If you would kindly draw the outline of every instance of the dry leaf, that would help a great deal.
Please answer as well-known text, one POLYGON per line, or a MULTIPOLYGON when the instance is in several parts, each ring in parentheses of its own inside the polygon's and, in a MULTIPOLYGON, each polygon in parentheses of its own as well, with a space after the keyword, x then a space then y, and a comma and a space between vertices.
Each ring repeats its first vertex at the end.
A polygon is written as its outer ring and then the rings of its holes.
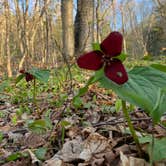
POLYGON ((46 141, 43 139, 41 135, 38 135, 34 133, 27 133, 26 136, 25 140, 23 141, 23 145, 29 148, 36 148, 45 144, 46 144, 46 141))
POLYGON ((150 166, 150 164, 145 161, 145 160, 140 158, 130 157, 128 158, 125 154, 124 156, 123 152, 120 152, 121 166, 150 166))
POLYGON ((79 158, 85 160, 85 161, 89 161, 94 154, 101 153, 105 151, 107 151, 107 149, 111 149, 111 145, 110 147, 108 139, 104 137, 97 133, 93 133, 91 134, 90 134, 88 138, 84 141, 83 148, 83 150, 80 155, 79 158))
POLYGON ((68 141, 64 144, 62 149, 53 157, 61 159, 65 162, 71 162, 79 159, 79 156, 82 150, 82 139, 79 137, 76 138, 76 139, 69 141, 68 141))

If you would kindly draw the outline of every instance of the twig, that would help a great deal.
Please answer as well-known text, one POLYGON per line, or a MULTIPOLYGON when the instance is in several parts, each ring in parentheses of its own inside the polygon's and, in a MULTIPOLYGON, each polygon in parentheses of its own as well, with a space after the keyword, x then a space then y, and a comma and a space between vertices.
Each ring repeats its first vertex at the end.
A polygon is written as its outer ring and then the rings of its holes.
MULTIPOLYGON (((105 122, 101 122, 96 124, 92 124, 94 128, 95 127, 106 125, 115 125, 120 123, 124 123, 124 120, 119 120, 115 121, 115 119, 110 121, 105 122)), ((141 118, 135 119, 131 119, 131 121, 138 121, 147 120, 151 120, 151 118, 149 117, 145 118, 141 118)), ((127 122, 126 119, 125 122, 127 122)))

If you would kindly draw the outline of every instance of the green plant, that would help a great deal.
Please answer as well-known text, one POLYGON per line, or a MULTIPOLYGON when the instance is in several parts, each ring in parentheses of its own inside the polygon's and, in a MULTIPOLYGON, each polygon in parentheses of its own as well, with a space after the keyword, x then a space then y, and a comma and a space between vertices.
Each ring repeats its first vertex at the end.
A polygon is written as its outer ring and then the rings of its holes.
POLYGON ((32 120, 28 120, 27 123, 28 128, 35 133, 40 134, 45 133, 49 130, 51 130, 52 126, 50 119, 48 117, 44 119, 32 120))
POLYGON ((61 138, 62 144, 64 144, 65 132, 65 128, 71 124, 67 121, 63 121, 65 120, 61 121, 60 124, 62 129, 61 133, 62 131, 62 135, 61 138))
POLYGON ((37 149, 36 148, 35 153, 36 157, 40 160, 45 160, 45 156, 47 151, 47 148, 42 147, 37 149))
POLYGON ((154 138, 151 136, 148 135, 144 137, 139 137, 139 139, 140 143, 145 144, 147 144, 147 150, 149 154, 151 162, 156 161, 160 161, 165 159, 166 157, 166 138, 154 138))
POLYGON ((0 130, 0 144, 2 142, 3 138, 3 134, 0 130))
POLYGON ((33 81, 33 102, 36 106, 36 98, 37 94, 35 93, 37 93, 37 89, 36 80, 38 80, 42 82, 47 83, 49 78, 50 72, 49 70, 38 69, 36 68, 32 68, 32 69, 27 71, 23 70, 20 70, 20 74, 21 73, 16 79, 16 84, 22 80, 24 77, 26 81, 29 82, 33 81))
MULTIPOLYGON (((74 97, 73 102, 74 102, 88 90, 88 86, 94 83, 99 82, 101 87, 108 89, 112 89, 119 97, 122 101, 122 105, 118 102, 116 105, 117 111, 122 106, 122 110, 125 118, 127 122, 131 133, 136 144, 139 155, 142 156, 142 152, 139 141, 129 115, 129 110, 126 106, 126 101, 134 106, 138 106, 144 109, 152 118, 154 124, 159 122, 161 117, 165 111, 166 105, 166 66, 158 64, 153 65, 144 67, 144 66, 139 67, 135 67, 127 72, 128 76, 128 80, 122 78, 118 73, 119 70, 123 76, 124 74, 126 79, 126 74, 123 73, 121 66, 115 65, 110 66, 110 72, 107 76, 107 71, 104 65, 101 69, 100 63, 100 59, 98 59, 99 54, 96 55, 93 51, 89 53, 84 55, 79 59, 78 63, 79 67, 83 68, 96 70, 95 75, 90 78, 85 86, 79 90, 78 94, 74 97), (114 68, 114 72, 112 73, 113 68, 114 68), (93 61, 91 60, 95 60, 95 64, 93 61), (88 58, 89 62, 87 64, 88 58), (122 79, 122 83, 121 80, 122 79)), ((112 41, 112 38, 104 47, 105 50, 109 50, 111 46, 112 50, 111 49, 110 53, 115 51, 121 47, 114 44, 121 44, 118 42, 116 43, 117 38, 112 41), (112 44, 116 47, 112 47, 111 45, 112 44)), ((100 51, 99 47, 95 46, 99 51, 100 51)), ((108 64, 108 61, 104 62, 108 64)), ((122 55, 122 57, 126 55, 122 55)), ((102 44, 99 45, 102 46, 102 44)), ((110 63, 110 58, 109 61, 110 63)))

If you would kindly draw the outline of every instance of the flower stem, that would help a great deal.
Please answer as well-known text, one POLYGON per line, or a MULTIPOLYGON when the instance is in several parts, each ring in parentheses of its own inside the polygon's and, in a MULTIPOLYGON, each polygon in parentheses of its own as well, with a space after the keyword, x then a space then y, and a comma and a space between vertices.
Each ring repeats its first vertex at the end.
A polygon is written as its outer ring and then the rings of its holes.
POLYGON ((139 143, 138 136, 137 136, 134 128, 129 115, 128 111, 126 107, 126 103, 123 99, 122 101, 122 107, 123 113, 125 117, 125 118, 127 121, 129 129, 133 138, 135 143, 136 143, 136 145, 138 152, 140 158, 142 155, 142 151, 141 147, 139 143))
POLYGON ((34 79, 33 86, 33 104, 36 105, 36 79, 34 79))

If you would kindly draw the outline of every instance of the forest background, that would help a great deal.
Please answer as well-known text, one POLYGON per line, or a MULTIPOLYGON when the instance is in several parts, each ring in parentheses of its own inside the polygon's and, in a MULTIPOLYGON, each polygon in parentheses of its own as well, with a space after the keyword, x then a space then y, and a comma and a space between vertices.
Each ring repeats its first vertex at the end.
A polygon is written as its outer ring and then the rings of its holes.
POLYGON ((166 55, 166 5, 165 0, 79 0, 77 1, 69 0, 0 0, 0 27, 1 31, 0 36, 0 76, 5 75, 9 77, 17 74, 21 68, 30 69, 32 66, 44 68, 58 68, 66 62, 70 64, 75 63, 75 59, 81 54, 92 49, 92 43, 101 42, 112 30, 120 31, 124 37, 124 47, 123 51, 128 55, 128 61, 135 60, 139 60, 147 56, 151 56, 157 58, 166 55))

